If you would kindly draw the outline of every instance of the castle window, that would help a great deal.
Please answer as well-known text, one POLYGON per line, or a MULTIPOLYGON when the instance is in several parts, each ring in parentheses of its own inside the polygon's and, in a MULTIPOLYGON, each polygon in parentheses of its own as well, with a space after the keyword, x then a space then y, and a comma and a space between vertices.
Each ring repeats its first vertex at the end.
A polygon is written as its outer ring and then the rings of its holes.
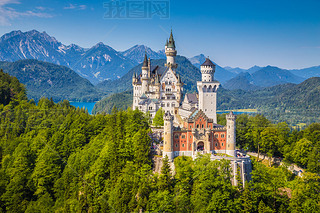
POLYGON ((182 134, 182 139, 185 139, 185 134, 182 134))
POLYGON ((178 144, 175 144, 175 147, 178 147, 178 144))
POLYGON ((216 139, 217 138, 220 136, 217 134, 214 135, 216 139))
POLYGON ((175 107, 175 104, 173 103, 170 105, 173 107, 175 107))
POLYGON ((215 143, 216 148, 218 145, 218 143, 215 143))
POLYGON ((199 128, 199 124, 197 124, 197 128, 199 128))
POLYGON ((190 125, 190 130, 192 127, 192 125, 190 125))
POLYGON ((170 107, 170 103, 167 103, 167 107, 170 107))
POLYGON ((221 144, 223 148, 224 144, 224 143, 221 144))
POLYGON ((205 128, 204 127, 203 123, 201 128, 205 128))
POLYGON ((152 110, 152 107, 150 105, 149 110, 152 110))
POLYGON ((177 134, 175 134, 175 138, 178 139, 179 137, 179 135, 177 134))
POLYGON ((185 144, 182 144, 182 147, 185 147, 185 144))
POLYGON ((226 136, 223 134, 221 134, 221 138, 224 138, 226 136))

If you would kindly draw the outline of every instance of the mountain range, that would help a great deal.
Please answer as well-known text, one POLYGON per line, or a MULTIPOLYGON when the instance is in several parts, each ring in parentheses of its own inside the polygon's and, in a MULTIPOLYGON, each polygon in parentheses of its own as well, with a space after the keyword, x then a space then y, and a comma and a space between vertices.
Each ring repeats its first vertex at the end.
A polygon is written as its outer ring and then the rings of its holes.
POLYGON ((290 71, 271 66, 267 66, 260 69, 250 74, 249 72, 241 72, 235 77, 226 82, 223 86, 227 89, 232 90, 236 89, 249 90, 253 90, 260 89, 265 87, 269 87, 281 84, 292 83, 298 84, 305 80, 305 78, 300 77, 293 74, 290 71))
POLYGON ((139 64, 143 62, 144 57, 145 53, 152 59, 165 59, 166 57, 164 50, 161 50, 156 52, 154 51, 150 48, 144 45, 136 45, 127 50, 120 53, 125 57, 130 58, 135 64, 139 64))
POLYGON ((107 79, 113 80, 119 78, 125 74, 133 67, 140 63, 143 58, 145 50, 152 58, 163 58, 164 54, 163 51, 156 52, 142 45, 137 45, 123 52, 116 51, 111 47, 102 43, 101 42, 90 48, 83 48, 75 44, 67 45, 63 44, 45 32, 41 33, 35 30, 25 32, 13 31, 4 35, 0 39, 0 61, 4 61, 13 62, 24 59, 35 59, 69 67, 75 71, 81 76, 89 80, 94 84, 96 84, 107 79))

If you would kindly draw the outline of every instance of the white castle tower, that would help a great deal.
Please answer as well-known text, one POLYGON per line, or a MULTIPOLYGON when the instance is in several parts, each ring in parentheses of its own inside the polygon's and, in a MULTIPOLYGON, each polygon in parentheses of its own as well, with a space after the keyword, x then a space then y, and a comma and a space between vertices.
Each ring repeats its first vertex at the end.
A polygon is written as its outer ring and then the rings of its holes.
POLYGON ((234 115, 232 111, 230 113, 226 115, 226 120, 227 120, 226 124, 227 130, 226 147, 226 154, 230 155, 234 157, 235 157, 236 138, 236 115, 234 115))
POLYGON ((198 81, 197 83, 197 87, 199 95, 199 109, 200 109, 209 117, 207 118, 213 119, 213 123, 217 123, 216 110, 216 102, 217 94, 216 92, 220 84, 219 82, 214 80, 215 65, 212 62, 209 58, 206 58, 206 61, 201 65, 202 81, 198 81))
POLYGON ((150 78, 148 62, 147 56, 145 53, 145 56, 142 68, 142 79, 141 77, 142 85, 142 94, 148 92, 149 92, 149 84, 150 78))
POLYGON ((172 161, 174 157, 173 154, 173 123, 174 117, 169 113, 171 112, 167 112, 164 116, 164 134, 163 151, 163 156, 164 158, 166 154, 167 155, 169 160, 172 161))

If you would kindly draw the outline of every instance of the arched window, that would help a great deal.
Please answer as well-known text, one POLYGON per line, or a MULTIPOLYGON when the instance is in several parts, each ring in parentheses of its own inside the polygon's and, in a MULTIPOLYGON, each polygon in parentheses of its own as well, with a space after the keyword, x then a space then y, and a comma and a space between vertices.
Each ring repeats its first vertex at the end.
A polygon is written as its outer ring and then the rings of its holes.
POLYGON ((178 139, 179 137, 179 135, 177 134, 175 134, 175 139, 178 139))
POLYGON ((207 92, 207 87, 206 84, 203 88, 203 92, 207 92))
POLYGON ((226 136, 223 134, 221 134, 221 138, 224 138, 226 136))
POLYGON ((182 139, 185 139, 185 134, 182 134, 182 139))

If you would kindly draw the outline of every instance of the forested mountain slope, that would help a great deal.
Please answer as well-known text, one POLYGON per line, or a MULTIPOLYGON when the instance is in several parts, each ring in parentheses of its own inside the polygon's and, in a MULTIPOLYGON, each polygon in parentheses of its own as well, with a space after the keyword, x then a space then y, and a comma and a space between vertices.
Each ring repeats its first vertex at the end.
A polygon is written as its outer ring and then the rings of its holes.
POLYGON ((0 62, 0 69, 4 69, 2 70, 7 73, 18 78, 21 83, 25 84, 27 92, 28 97, 33 99, 37 102, 41 97, 45 97, 52 98, 56 102, 66 99, 72 101, 95 101, 100 99, 100 95, 95 88, 88 80, 81 77, 75 72, 69 68, 64 66, 56 65, 51 63, 30 59, 25 60, 21 60, 16 62, 0 62))

